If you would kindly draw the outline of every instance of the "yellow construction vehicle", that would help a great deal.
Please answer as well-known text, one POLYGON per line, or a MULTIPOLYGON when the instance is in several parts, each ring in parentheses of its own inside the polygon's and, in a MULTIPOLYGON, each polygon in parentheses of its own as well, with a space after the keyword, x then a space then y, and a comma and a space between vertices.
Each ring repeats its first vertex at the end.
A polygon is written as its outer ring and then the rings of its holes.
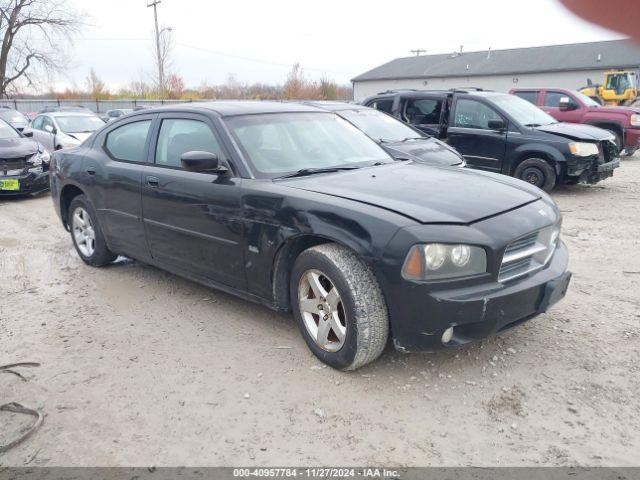
POLYGON ((580 92, 590 97, 595 101, 602 105, 611 106, 628 106, 634 104, 638 98, 638 73, 634 71, 615 70, 604 73, 604 81, 602 85, 592 83, 590 79, 587 80, 588 85, 580 89, 580 92))

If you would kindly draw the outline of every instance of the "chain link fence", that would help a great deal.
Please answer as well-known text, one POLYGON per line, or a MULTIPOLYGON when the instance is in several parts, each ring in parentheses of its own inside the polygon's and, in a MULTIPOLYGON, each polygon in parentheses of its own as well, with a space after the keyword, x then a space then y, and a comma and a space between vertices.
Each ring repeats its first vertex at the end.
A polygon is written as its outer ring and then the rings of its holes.
MULTIPOLYGON (((0 107, 5 106, 19 111, 28 116, 35 114, 46 107, 54 106, 83 107, 88 109, 98 114, 102 114, 109 110, 116 109, 132 109, 136 107, 150 107, 168 104, 188 103, 190 100, 159 100, 137 99, 113 100, 107 100, 49 99, 0 99, 0 107)), ((200 101, 208 101, 206 100, 197 100, 200 101)))

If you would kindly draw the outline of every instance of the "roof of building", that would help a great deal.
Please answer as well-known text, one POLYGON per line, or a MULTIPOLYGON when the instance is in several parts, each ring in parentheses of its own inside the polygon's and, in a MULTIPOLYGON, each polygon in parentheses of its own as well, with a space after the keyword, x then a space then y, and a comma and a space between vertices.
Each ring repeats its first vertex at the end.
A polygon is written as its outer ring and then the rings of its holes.
POLYGON ((354 82, 370 80, 426 78, 514 74, 595 69, 626 68, 638 68, 640 64, 640 46, 626 39, 619 40, 511 49, 417 56, 398 58, 355 77, 354 82))

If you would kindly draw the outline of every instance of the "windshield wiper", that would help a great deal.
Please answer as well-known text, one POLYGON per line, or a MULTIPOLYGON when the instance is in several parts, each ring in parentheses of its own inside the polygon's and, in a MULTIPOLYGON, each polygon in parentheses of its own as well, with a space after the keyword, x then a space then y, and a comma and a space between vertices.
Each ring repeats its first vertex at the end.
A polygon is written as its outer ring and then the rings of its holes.
POLYGON ((424 140, 429 137, 407 137, 402 140, 403 143, 408 141, 415 140, 424 140))
POLYGON ((528 124, 524 124, 525 127, 529 127, 533 128, 538 127, 543 125, 536 123, 530 123, 528 124))
POLYGON ((315 168, 307 168, 296 171, 296 172, 278 177, 279 179, 290 178, 305 176, 322 173, 329 173, 348 170, 354 170, 362 167, 350 166, 352 167, 337 167, 315 168))

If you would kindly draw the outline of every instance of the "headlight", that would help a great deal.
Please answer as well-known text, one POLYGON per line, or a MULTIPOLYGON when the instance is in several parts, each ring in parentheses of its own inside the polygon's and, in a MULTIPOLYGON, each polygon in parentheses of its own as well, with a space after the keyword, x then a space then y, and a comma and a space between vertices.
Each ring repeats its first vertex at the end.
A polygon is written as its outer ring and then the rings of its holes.
POLYGON ((433 243, 413 246, 406 257, 402 270, 403 278, 411 280, 427 280, 460 277, 481 274, 487 272, 487 261, 485 249, 479 247, 461 244, 455 245, 433 243))
POLYGON ((569 148, 572 154, 578 156, 582 157, 586 157, 595 155, 599 155, 598 146, 594 143, 578 142, 576 143, 569 143, 569 148))
POLYGON ((632 114, 630 118, 630 124, 634 126, 640 126, 640 115, 638 114, 632 114))

